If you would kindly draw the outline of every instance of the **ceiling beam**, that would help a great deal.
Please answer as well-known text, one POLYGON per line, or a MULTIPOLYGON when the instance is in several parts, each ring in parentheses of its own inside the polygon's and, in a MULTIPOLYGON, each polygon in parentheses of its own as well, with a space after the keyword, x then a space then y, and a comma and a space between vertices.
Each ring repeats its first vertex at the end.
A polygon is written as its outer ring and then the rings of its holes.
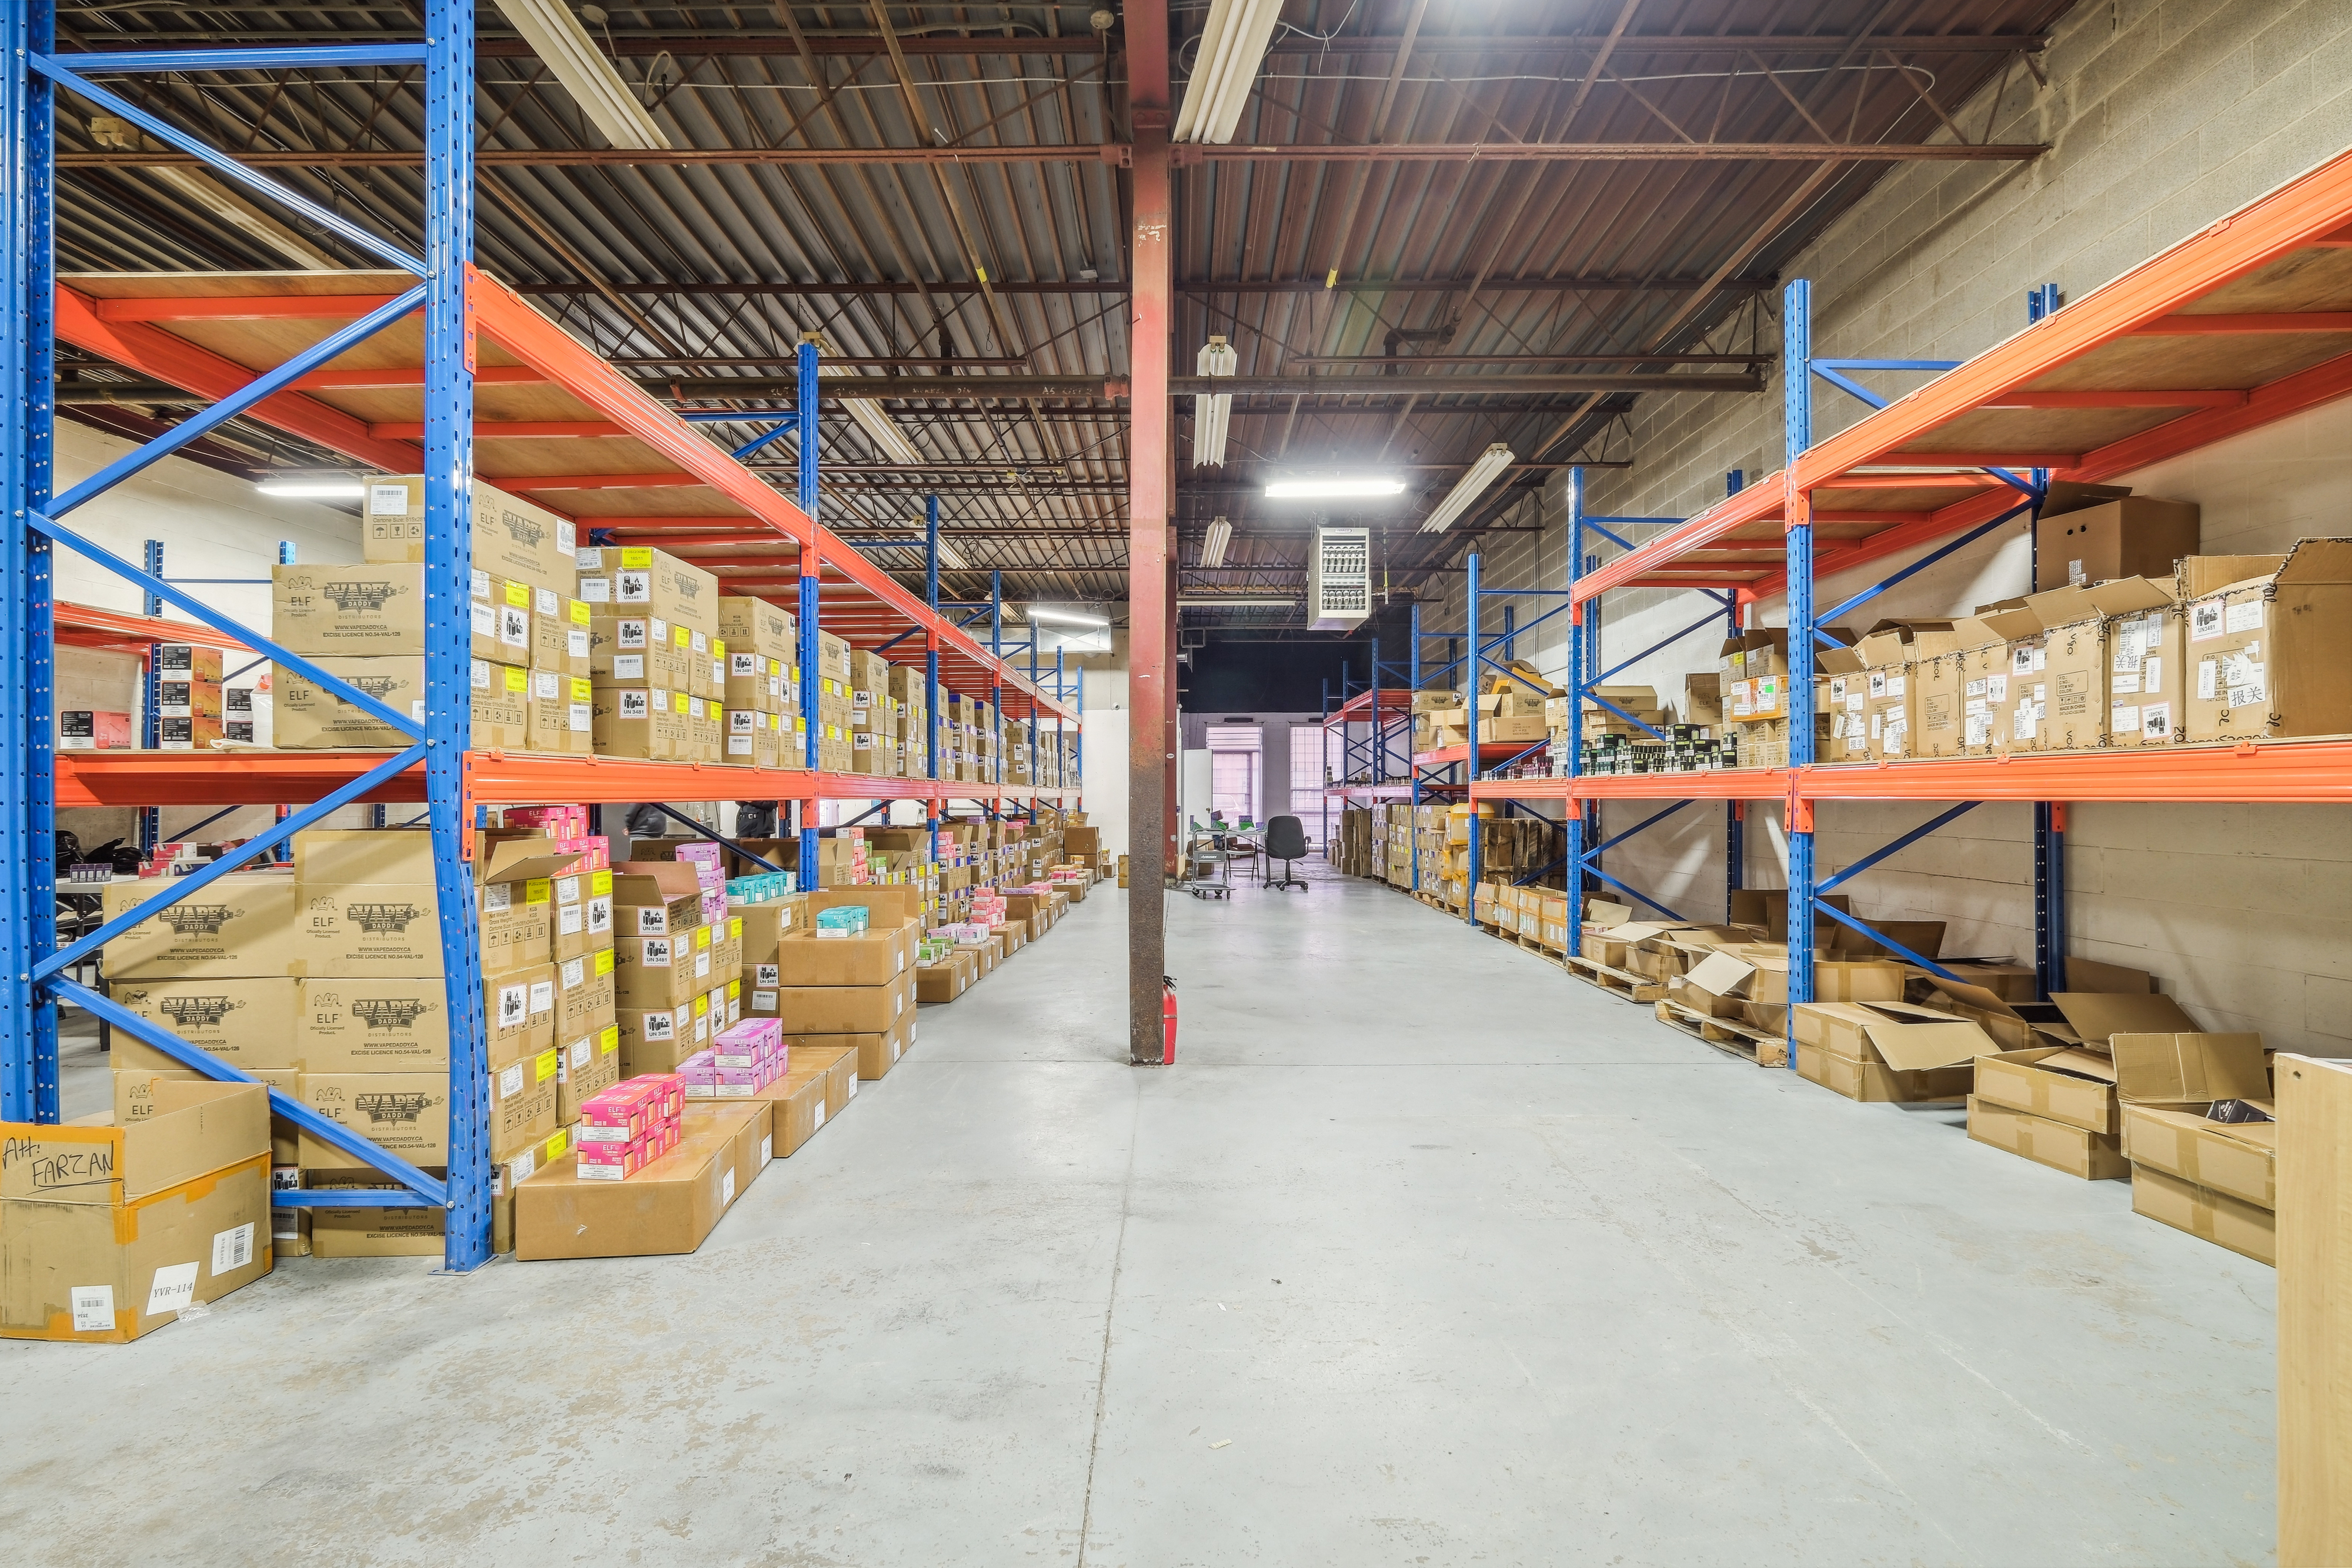
MULTIPOLYGON (((2032 161, 2050 150, 2046 144, 1976 143, 1662 142, 1549 143, 1182 144, 1177 166, 1218 162, 1360 163, 1427 162, 1832 162, 1862 163, 2032 161)), ((483 148, 474 154, 478 167, 741 166, 1042 162, 1128 165, 1131 150, 1125 143, 1053 144, 913 147, 656 148, 483 148)), ((422 153, 400 149, 260 149, 238 154, 238 162, 254 167, 346 168, 417 168, 422 153)), ((167 151, 60 152, 55 161, 63 167, 194 168, 202 162, 193 155, 167 151)))
MULTIPOLYGON (((1706 278, 1565 276, 1549 277, 1371 279, 1329 283, 1318 278, 1178 281, 1177 291, 1197 296, 1378 293, 1456 293, 1478 285, 1485 293, 1678 292, 1703 288, 1706 278)), ((613 282, 611 291, 633 297, 785 298, 978 294, 978 282, 838 281, 760 282, 613 282)), ((989 287, 998 293, 1090 298, 1124 296, 1129 290, 1125 280, 1012 281, 992 279, 989 287)), ((604 290, 586 282, 540 282, 511 285, 521 295, 565 298, 601 295, 604 290)), ((1760 292, 1779 287, 1777 276, 1726 282, 1721 292, 1760 292)))

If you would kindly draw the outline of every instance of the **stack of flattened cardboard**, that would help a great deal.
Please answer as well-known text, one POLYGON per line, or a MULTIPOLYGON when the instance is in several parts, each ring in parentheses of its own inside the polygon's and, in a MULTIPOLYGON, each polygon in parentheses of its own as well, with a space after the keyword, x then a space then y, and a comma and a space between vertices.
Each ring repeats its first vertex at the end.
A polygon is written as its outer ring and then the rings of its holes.
POLYGON ((2116 1033, 2109 1039, 2123 1119, 2123 1154, 2131 1164, 2134 1211, 2265 1263, 2276 1264, 2276 1120, 2271 1073, 2259 1033, 2116 1033))
POLYGON ((248 1083, 167 1081, 155 1084, 148 1116, 126 1125, 105 1114, 58 1125, 0 1123, 0 1235, 6 1238, 6 1267, 0 1270, 0 1338, 123 1343, 175 1320, 182 1310, 209 1302, 269 1272, 273 1263, 269 1213, 271 1133, 267 1088, 248 1083))

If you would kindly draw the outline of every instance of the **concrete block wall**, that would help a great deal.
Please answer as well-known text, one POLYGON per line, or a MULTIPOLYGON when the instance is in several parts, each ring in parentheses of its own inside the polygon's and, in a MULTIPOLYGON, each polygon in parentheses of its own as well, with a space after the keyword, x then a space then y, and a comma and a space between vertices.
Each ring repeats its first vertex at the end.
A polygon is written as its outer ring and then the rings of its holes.
MULTIPOLYGON (((1830 355, 1959 359, 1983 350, 2025 326, 2025 292, 2051 281, 2072 300, 2352 143, 2352 8, 2308 0, 2080 5, 2055 28, 2044 88, 2021 70, 1955 113, 1973 131, 1994 116, 1997 140, 2048 141, 2054 151, 2031 165, 1921 165, 1893 172, 1783 272, 1814 279, 1815 350, 1830 355)), ((2352 1054, 2352 815, 2340 808, 2085 804, 2069 811, 2068 936, 2074 953, 2150 970, 2208 1028, 2259 1030, 2273 1047, 2352 1054)), ((2145 495, 2200 502, 2209 553, 2282 551, 2300 536, 2352 534, 2352 408, 2319 410, 2120 480, 2145 495)), ((2031 954, 2031 808, 1995 803, 1979 808, 1850 884, 1864 917, 1944 919, 1947 953, 2031 954)), ((1727 469, 1759 479, 1782 464, 1781 403, 1777 389, 1753 397, 1643 398, 1633 416, 1634 467, 1588 475, 1588 510, 1622 515, 1688 516, 1720 498, 1727 469)), ((1695 918, 1722 908, 1721 809, 1701 803, 1609 854, 1610 872, 1695 918)), ((1927 570, 1847 619, 1943 615, 2023 590, 2030 578, 2030 540, 2021 520, 1927 570)), ((1823 806, 1815 841, 1825 876, 1943 810, 1892 802, 1823 806)), ((1699 617, 1705 602, 1687 593, 1643 591, 1610 596, 1602 616, 1604 659, 1623 657, 1699 617)), ((1489 579, 1521 582, 1520 563, 1541 564, 1545 587, 1562 580, 1564 508, 1557 483, 1548 494, 1544 536, 1505 536, 1487 555, 1489 579)), ((1752 886, 1785 886, 1785 842, 1777 805, 1751 806, 1745 880, 1752 886)), ((1706 667, 1713 643, 1702 633, 1615 677, 1677 694, 1685 671, 1706 667)), ((1863 405, 1817 383, 1816 439, 1862 417, 1863 405)), ((1820 603, 1832 605, 1924 551, 1820 584, 1820 603)), ((1604 831, 1626 828, 1658 807, 1632 801, 1604 809, 1604 831)), ((1565 670, 1565 636, 1538 635, 1538 664, 1565 670)), ((1759 624, 1785 623, 1784 603, 1759 605, 1759 624)), ((1874 376, 1883 392, 1908 390, 1916 377, 1874 376)), ((1437 612, 1459 617, 1459 588, 1437 612)))

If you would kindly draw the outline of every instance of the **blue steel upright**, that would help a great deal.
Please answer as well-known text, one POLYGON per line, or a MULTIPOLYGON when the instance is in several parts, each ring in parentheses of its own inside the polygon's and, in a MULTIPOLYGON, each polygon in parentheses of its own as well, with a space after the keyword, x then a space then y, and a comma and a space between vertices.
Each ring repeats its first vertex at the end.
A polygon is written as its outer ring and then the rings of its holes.
MULTIPOLYGON (((1481 748, 1478 718, 1478 689, 1482 674, 1480 613, 1481 556, 1475 550, 1467 556, 1465 602, 1467 651, 1464 678, 1465 694, 1466 780, 1476 781, 1480 772, 1481 748)), ((1483 838, 1475 802, 1465 790, 1467 852, 1465 920, 1475 927, 1476 923, 1475 891, 1480 880, 1483 838)))
POLYGON ((451 1051, 446 1265, 453 1272, 478 1267, 492 1257, 492 1190, 487 1084, 488 1071, 470 852, 474 822, 464 806, 464 758, 470 743, 471 676, 469 602, 474 382, 465 297, 473 254, 474 6, 471 0, 429 0, 426 17, 425 220, 425 729, 427 787, 451 1051))
MULTIPOLYGON (((1591 667, 1587 659, 1585 624, 1591 619, 1598 603, 1590 601, 1572 611, 1570 629, 1567 730, 1567 776, 1573 779, 1580 775, 1582 756, 1582 713, 1585 689, 1591 667)), ((1580 956, 1586 821, 1584 801, 1571 798, 1563 803, 1567 904, 1565 951, 1568 956, 1580 956)), ((1573 593, 1584 566, 1583 468, 1580 465, 1570 467, 1568 479, 1569 525, 1567 585, 1573 606, 1573 593)))
MULTIPOLYGON (((926 713, 926 776, 935 782, 940 776, 939 645, 936 629, 926 632, 925 682, 926 713)), ((926 601, 935 615, 940 606, 940 506, 936 492, 926 497, 926 601)), ((935 865, 939 860, 938 842, 941 802, 935 793, 926 798, 926 809, 929 844, 929 858, 935 865)))
MULTIPOLYGON (((1792 279, 1784 290, 1784 451, 1789 678, 1785 700, 1789 715, 1789 769, 1793 781, 1814 761, 1814 579, 1811 497, 1797 488, 1798 460, 1811 443, 1811 281, 1792 279)), ((1788 1000, 1794 1005, 1814 1000, 1813 967, 1815 849, 1810 803, 1796 792, 1792 782, 1787 833, 1789 862, 1788 925, 1788 1000)), ((1786 1066, 1793 1071, 1798 1064, 1791 1010, 1786 1066)))
MULTIPOLYGON (((824 680, 819 636, 820 566, 812 532, 811 541, 803 543, 799 553, 798 603, 802 706, 805 728, 804 766, 813 775, 820 769, 822 727, 819 717, 824 680)), ((798 505, 813 525, 817 521, 819 502, 819 350, 814 341, 804 340, 798 346, 796 399, 798 505)), ((798 847, 798 887, 804 891, 816 889, 819 832, 809 813, 819 809, 815 800, 803 800, 798 847)))
POLYGON ((58 1121, 55 1012, 33 984, 33 970, 52 946, 54 802, 50 668, 51 547, 29 524, 29 514, 47 509, 51 489, 54 197, 53 87, 28 68, 27 55, 54 47, 54 9, 48 0, 31 0, 6 7, 5 136, 12 153, 2 171, 10 227, 18 239, 5 257, 10 296, 2 354, 11 391, 4 437, 6 476, 5 583, 0 583, 0 808, 9 824, 22 824, 16 852, 0 859, 0 931, 5 931, 5 1078, 0 1078, 0 1117, 11 1121, 58 1121))

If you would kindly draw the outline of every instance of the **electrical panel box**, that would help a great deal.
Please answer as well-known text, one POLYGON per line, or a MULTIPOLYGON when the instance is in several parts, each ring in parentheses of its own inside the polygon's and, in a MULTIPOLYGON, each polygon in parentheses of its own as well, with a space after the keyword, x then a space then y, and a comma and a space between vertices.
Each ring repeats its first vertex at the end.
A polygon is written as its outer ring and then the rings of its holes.
POLYGON ((1309 567, 1308 620, 1311 630, 1350 630, 1367 619, 1370 612, 1370 528, 1324 527, 1316 528, 1309 567))

